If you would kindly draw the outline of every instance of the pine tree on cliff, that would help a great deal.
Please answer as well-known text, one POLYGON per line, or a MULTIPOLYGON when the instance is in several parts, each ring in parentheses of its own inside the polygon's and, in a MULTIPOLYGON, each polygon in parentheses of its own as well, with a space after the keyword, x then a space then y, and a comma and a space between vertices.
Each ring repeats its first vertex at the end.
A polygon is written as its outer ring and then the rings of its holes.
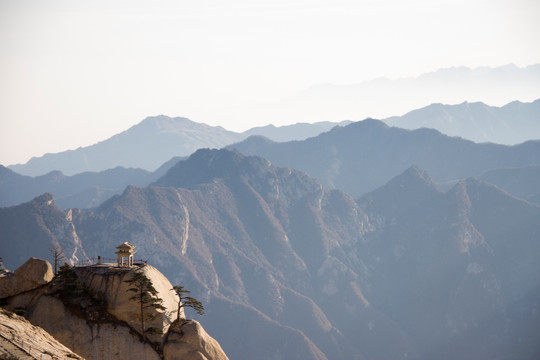
MULTIPOLYGON (((157 297, 158 292, 154 287, 151 281, 142 271, 138 270, 133 272, 133 276, 129 279, 124 281, 131 286, 127 291, 133 292, 135 294, 129 299, 140 304, 141 332, 144 338, 145 330, 145 326, 144 322, 145 318, 145 310, 151 308, 163 310, 166 309, 162 305, 162 299, 157 297)), ((154 317, 147 315, 146 316, 151 321, 154 317)))
POLYGON ((200 315, 204 315, 204 308, 201 302, 194 298, 189 296, 183 296, 191 292, 182 286, 175 285, 172 290, 174 290, 179 297, 178 307, 177 314, 177 322, 180 318, 180 312, 181 308, 188 307, 193 309, 200 315))
POLYGON ((67 264, 63 264, 59 269, 55 277, 55 283, 58 284, 58 292, 64 300, 72 299, 76 299, 80 297, 85 291, 85 287, 79 280, 74 268, 67 264))
POLYGON ((59 269, 62 263, 65 264, 67 260, 61 247, 57 244, 56 245, 49 248, 49 251, 52 257, 54 266, 54 274, 57 275, 59 269))

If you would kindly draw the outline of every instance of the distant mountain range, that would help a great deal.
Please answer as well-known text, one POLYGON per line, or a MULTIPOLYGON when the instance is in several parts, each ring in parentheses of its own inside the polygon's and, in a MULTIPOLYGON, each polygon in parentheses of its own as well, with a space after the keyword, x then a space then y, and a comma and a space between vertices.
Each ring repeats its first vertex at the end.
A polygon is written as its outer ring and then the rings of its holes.
POLYGON ((500 106, 516 100, 527 102, 540 98, 540 63, 524 67, 510 64, 493 68, 488 67, 470 68, 462 66, 441 69, 415 77, 391 79, 382 77, 358 83, 344 84, 320 84, 312 86, 292 97, 269 105, 268 108, 255 108, 252 116, 260 115, 264 121, 270 122, 277 118, 287 122, 300 120, 314 122, 332 119, 363 119, 367 117, 382 119, 392 116, 404 114, 433 103, 458 104, 465 101, 474 102, 483 102, 491 105, 500 106))
POLYGON ((20 204, 46 192, 55 193, 57 205, 62 209, 71 208, 85 208, 97 206, 110 197, 123 191, 127 185, 145 186, 156 179, 153 174, 145 170, 135 169, 116 168, 97 173, 86 172, 69 177, 58 171, 54 171, 42 176, 32 177, 20 175, 7 168, 0 166, 0 206, 10 206, 20 204))
POLYGON ((494 186, 472 178, 459 182, 446 193, 439 192, 423 169, 413 167, 384 186, 360 198, 358 202, 376 228, 367 237, 368 246, 361 254, 362 263, 368 269, 370 289, 366 296, 394 321, 402 326, 406 334, 420 344, 421 352, 410 357, 421 359, 473 359, 486 358, 509 359, 531 359, 538 356, 540 348, 536 345, 540 339, 540 319, 536 312, 540 291, 540 267, 527 252, 540 249, 538 237, 539 224, 535 223, 540 211, 540 207, 512 197, 494 186))
POLYGON ((344 126, 353 122, 349 120, 345 120, 340 122, 331 122, 327 121, 312 123, 298 123, 291 125, 277 127, 273 125, 269 125, 262 127, 256 127, 248 130, 243 133, 246 137, 254 135, 258 135, 263 136, 274 141, 281 142, 299 140, 304 140, 310 137, 314 137, 322 133, 330 130, 336 126, 344 126))
MULTIPOLYGON (((510 147, 496 144, 477 144, 463 139, 449 137, 434 130, 420 129, 412 131, 386 125, 382 122, 374 120, 366 120, 338 127, 306 140, 278 143, 261 136, 254 136, 230 146, 246 154, 258 155, 268 159, 277 165, 300 169, 317 178, 321 183, 330 188, 338 188, 354 196, 359 196, 378 187, 410 166, 415 164, 427 169, 438 183, 448 183, 443 187, 447 189, 459 180, 471 176, 479 176, 486 171, 518 168, 540 164, 539 141, 532 141, 510 147)), ((127 185, 146 186, 158 178, 182 158, 174 157, 152 173, 145 170, 119 167, 99 172, 84 172, 70 177, 56 171, 37 177, 22 176, 7 168, 0 166, 0 206, 17 205, 45 192, 53 192, 58 206, 62 208, 82 208, 95 207, 113 195, 121 193, 127 185)), ((332 123, 318 124, 298 124, 292 127, 258 129, 253 132, 267 132, 278 138, 282 131, 291 130, 293 135, 298 137, 308 134, 310 129, 316 132, 333 125, 332 123)), ((524 186, 507 186, 508 181, 499 182, 490 177, 487 181, 498 185, 515 195, 537 203, 540 190, 536 188, 527 194, 523 194, 524 186)), ((418 114, 433 108, 440 113, 465 114, 458 109, 485 108, 483 104, 462 104, 454 106, 434 106, 418 110, 418 114)), ((538 177, 529 172, 518 176, 523 181, 527 180, 531 184, 537 184, 538 177)), ((540 101, 530 104, 510 104, 512 108, 537 108, 540 101)), ((501 108, 489 112, 493 114, 505 111, 501 108)), ((446 123, 455 125, 460 122, 456 120, 446 123)), ((523 129, 531 128, 522 124, 523 129)), ((473 116, 479 111, 472 111, 473 116)), ((531 113, 525 110, 520 113, 531 113)))
POLYGON ((528 166, 523 168, 498 169, 485 172, 479 176, 480 179, 493 184, 507 191, 514 196, 530 201, 540 205, 540 166, 528 166))
MULTIPOLYGON (((33 158, 25 164, 11 165, 10 169, 22 175, 39 176, 54 171, 59 171, 68 176, 84 172, 97 172, 118 167, 143 169, 147 171, 153 171, 173 157, 186 157, 200 148, 220 148, 243 140, 252 135, 260 135, 277 142, 301 141, 328 131, 334 127, 349 125, 351 121, 334 122, 304 123, 278 127, 271 125, 250 129, 243 133, 236 133, 220 128, 197 123, 185 118, 171 118, 162 115, 148 118, 129 129, 106 140, 91 146, 54 154, 47 154, 38 158, 33 158)), ((423 127, 436 129, 447 135, 458 136, 478 142, 491 142, 505 144, 514 144, 529 140, 540 139, 540 99, 530 103, 513 102, 500 108, 490 106, 480 103, 464 103, 457 105, 449 105, 433 104, 427 107, 410 112, 403 116, 389 118, 383 121, 391 125, 409 129, 414 129, 423 127)))
POLYGON ((277 143, 262 137, 251 137, 241 142, 227 147, 237 150, 244 154, 261 156, 280 166, 286 166, 304 171, 317 179, 326 187, 339 189, 356 197, 375 189, 399 174, 412 165, 417 165, 429 172, 435 182, 448 182, 480 175, 486 171, 497 169, 516 168, 533 165, 540 165, 540 141, 529 141, 519 145, 511 146, 492 144, 479 144, 459 138, 446 136, 435 130, 429 129, 407 130, 389 126, 378 120, 369 119, 341 127, 336 127, 330 131, 304 141, 277 143))
POLYGON ((172 158, 188 156, 200 148, 220 148, 243 139, 253 134, 262 135, 277 141, 302 140, 328 130, 338 124, 345 124, 349 122, 336 123, 326 122, 311 124, 297 124, 281 127, 268 126, 249 130, 244 133, 238 133, 226 130, 218 126, 212 126, 194 122, 186 118, 179 117, 173 118, 162 115, 154 117, 148 117, 138 124, 123 132, 94 145, 31 159, 25 164, 10 165, 10 169, 20 174, 31 176, 37 176, 46 174, 52 171, 60 171, 64 174, 69 176, 84 172, 97 172, 121 166, 125 168, 135 167, 149 171, 153 171, 172 158))
MULTIPOLYGON (((535 257, 540 251, 540 206, 516 198, 494 186, 475 179, 460 181, 447 193, 440 192, 424 170, 412 166, 380 188, 356 200, 339 190, 328 190, 312 177, 294 169, 277 167, 266 160, 225 150, 199 150, 186 160, 179 162, 149 187, 130 187, 93 210, 58 210, 50 193, 24 204, 0 209, 0 251, 7 267, 14 268, 30 255, 47 257, 49 245, 59 243, 70 260, 77 262, 93 256, 112 257, 114 247, 125 240, 137 245, 138 255, 162 271, 173 283, 185 285, 206 306, 209 317, 200 319, 206 329, 218 340, 230 358, 286 359, 418 359, 535 358, 539 357, 540 323, 537 309, 540 292, 540 264, 535 257)), ((372 126, 388 129, 383 123, 373 121, 372 126)), ((354 128, 337 128, 354 134, 354 128)))
POLYGON ((96 207, 109 198, 116 194, 121 194, 128 185, 143 187, 148 185, 162 176, 177 162, 183 158, 175 157, 165 163, 154 172, 139 169, 118 167, 100 172, 84 172, 69 177, 58 171, 53 171, 45 175, 33 177, 20 175, 9 169, 0 165, 0 206, 11 206, 26 202, 37 196, 47 192, 54 194, 56 205, 63 209, 72 208, 85 208, 96 207))
POLYGON ((185 118, 172 118, 165 116, 147 118, 138 124, 125 131, 97 144, 90 146, 53 154, 47 154, 38 158, 33 158, 25 164, 12 165, 8 167, 19 174, 34 176, 42 175, 54 170, 58 170, 69 176, 84 172, 96 172, 118 167, 128 168, 133 167, 153 171, 174 156, 187 156, 197 149, 208 147, 210 143, 214 147, 221 147, 241 139, 239 134, 220 128, 197 123, 185 118))
POLYGON ((466 102, 456 105, 433 104, 398 117, 393 117, 382 120, 389 125, 407 129, 430 128, 435 129, 448 136, 459 136, 475 142, 488 142, 512 145, 534 139, 540 139, 540 99, 530 103, 513 102, 501 107, 488 106, 482 103, 470 103, 466 102))

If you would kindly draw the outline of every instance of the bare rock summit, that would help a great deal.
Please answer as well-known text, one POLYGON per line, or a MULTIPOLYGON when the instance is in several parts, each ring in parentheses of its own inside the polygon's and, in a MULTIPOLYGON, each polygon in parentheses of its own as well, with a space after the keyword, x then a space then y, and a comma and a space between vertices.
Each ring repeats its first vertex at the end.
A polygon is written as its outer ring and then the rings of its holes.
POLYGON ((13 273, 9 272, 3 273, 0 278, 0 298, 3 298, 11 296, 37 288, 51 281, 54 275, 53 273, 51 264, 47 261, 31 257, 13 273))
MULTIPOLYGON (((228 359, 218 342, 209 335, 198 322, 185 319, 183 308, 178 321, 177 316, 179 300, 170 282, 160 271, 149 265, 121 266, 106 264, 72 267, 68 275, 75 277, 67 280, 65 275, 53 279, 52 267, 47 261, 31 258, 13 273, 4 273, 0 280, 0 296, 6 310, 2 309, 0 329, 0 359, 2 354, 21 359, 35 359, 35 355, 28 349, 24 350, 14 339, 18 336, 29 346, 32 341, 22 339, 22 335, 10 335, 16 333, 16 326, 4 321, 4 317, 15 318, 14 312, 22 313, 31 324, 44 330, 25 331, 57 342, 61 349, 45 350, 39 354, 52 354, 58 358, 82 358, 99 360, 142 359, 224 360, 228 359), (153 328, 152 332, 141 333, 141 317, 140 304, 133 300, 133 292, 129 291, 132 286, 127 281, 138 272, 145 274, 157 291, 156 296, 162 300, 163 309, 145 308, 145 329, 153 328), (77 286, 66 285, 66 281, 70 281, 77 286)), ((48 341, 35 338, 31 346, 34 350, 48 341)))

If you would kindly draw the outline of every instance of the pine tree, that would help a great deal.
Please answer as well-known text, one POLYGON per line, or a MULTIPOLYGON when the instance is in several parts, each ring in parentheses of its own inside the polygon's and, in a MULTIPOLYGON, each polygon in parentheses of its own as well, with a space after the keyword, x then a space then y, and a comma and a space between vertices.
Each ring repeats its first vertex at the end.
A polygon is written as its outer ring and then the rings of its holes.
POLYGON ((60 267, 55 277, 55 283, 58 284, 58 292, 64 299, 77 298, 84 292, 84 286, 79 280, 74 268, 66 263, 60 267))
POLYGON ((61 247, 58 244, 49 248, 49 251, 53 259, 54 270, 54 274, 56 275, 58 270, 61 265, 61 263, 65 264, 67 260, 65 256, 61 247))
POLYGON ((171 290, 175 291, 179 298, 177 313, 177 322, 180 318, 180 312, 181 308, 188 307, 193 309, 200 315, 204 315, 204 307, 201 302, 194 298, 189 296, 183 296, 191 292, 182 286, 175 285, 171 290))
POLYGON ((151 320, 155 317, 147 314, 145 315, 145 310, 153 308, 154 309, 164 310, 165 309, 162 305, 162 299, 157 297, 158 292, 154 287, 151 280, 140 270, 136 270, 130 279, 124 281, 131 286, 127 291, 135 293, 130 299, 140 304, 141 332, 144 338, 145 330, 145 317, 151 320))

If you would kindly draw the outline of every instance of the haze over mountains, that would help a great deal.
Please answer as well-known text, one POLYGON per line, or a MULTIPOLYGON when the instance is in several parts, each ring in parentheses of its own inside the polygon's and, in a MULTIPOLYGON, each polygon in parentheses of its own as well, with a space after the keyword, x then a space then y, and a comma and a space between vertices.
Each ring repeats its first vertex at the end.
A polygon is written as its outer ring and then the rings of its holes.
POLYGON ((478 142, 489 142, 512 144, 540 138, 538 129, 539 105, 536 99, 540 98, 540 63, 521 68, 510 64, 496 68, 480 68, 472 69, 464 67, 442 69, 413 78, 391 80, 382 78, 359 84, 347 85, 318 85, 281 104, 273 104, 267 108, 259 104, 250 116, 259 123, 295 123, 291 125, 276 127, 272 125, 255 127, 242 133, 232 132, 218 126, 210 126, 193 122, 185 118, 170 118, 166 116, 151 117, 123 132, 94 145, 31 159, 25 164, 16 164, 8 167, 22 175, 37 176, 56 170, 61 171, 68 176, 87 171, 101 171, 119 166, 139 168, 152 171, 174 156, 188 156, 199 148, 219 148, 244 139, 250 135, 261 135, 276 141, 302 140, 328 130, 337 125, 346 125, 348 121, 368 118, 388 119, 389 124, 411 129, 421 127, 435 128, 447 135, 458 136, 478 142), (533 103, 519 103, 516 99, 533 103), (439 104, 460 104, 446 106, 439 104))
POLYGON ((47 154, 38 158, 33 158, 23 165, 14 165, 9 167, 14 171, 24 175, 35 176, 42 175, 54 170, 59 170, 68 176, 87 171, 100 171, 121 166, 126 168, 133 167, 153 171, 165 162, 176 156, 187 156, 197 149, 207 147, 211 144, 215 147, 221 147, 241 139, 239 134, 228 131, 220 127, 215 127, 197 123, 185 118, 172 118, 165 116, 157 116, 147 118, 129 129, 106 140, 90 146, 67 151, 55 154, 47 154))
MULTIPOLYGON (((355 122, 300 124, 283 127, 269 126, 251 129, 241 134, 180 118, 150 117, 122 133, 93 146, 33 159, 26 164, 0 168, 0 255, 8 268, 16 268, 30 256, 49 258, 51 246, 59 245, 71 264, 86 263, 98 257, 111 258, 117 245, 125 240, 137 246, 137 255, 164 273, 174 283, 187 287, 205 306, 208 316, 199 319, 232 359, 359 359, 370 360, 403 359, 540 359, 540 263, 536 257, 540 252, 540 99, 530 103, 512 102, 500 108, 470 101, 453 105, 433 104, 407 114, 382 121, 371 119, 355 122)), ((484 86, 494 70, 447 69, 421 79, 425 84, 476 79, 484 86)), ((497 69, 498 79, 510 87, 529 81, 511 66, 497 69)), ((526 68, 533 80, 537 66, 526 68)))
POLYGON ((483 67, 476 68, 454 67, 441 69, 415 77, 393 79, 379 78, 355 84, 326 84, 314 85, 293 97, 271 105, 260 114, 266 122, 271 122, 275 119, 286 119, 290 122, 296 119, 313 122, 334 119, 362 119, 369 117, 381 119, 406 113, 433 103, 458 104, 466 101, 487 103, 494 106, 502 106, 516 100, 530 102, 540 97, 540 63, 524 67, 509 64, 495 68, 483 67))
POLYGON ((354 196, 358 196, 375 189, 399 174, 412 165, 417 165, 429 172, 435 182, 447 182, 480 175, 485 171, 504 168, 516 168, 540 164, 540 141, 536 140, 513 146, 493 144, 479 144, 459 138, 446 136, 435 130, 428 129, 408 130, 388 126, 381 121, 369 119, 342 127, 336 127, 330 131, 301 142, 293 142, 277 143, 261 137, 251 137, 240 143, 227 146, 244 154, 261 156, 280 166, 286 166, 301 170, 316 178, 326 187, 340 189, 354 196))
POLYGON ((154 117, 149 117, 127 130, 108 139, 94 145, 31 159, 25 164, 12 165, 8 167, 21 175, 38 176, 57 170, 69 176, 84 172, 92 172, 101 171, 121 166, 127 168, 133 167, 150 171, 154 171, 164 163, 174 157, 188 156, 199 148, 220 148, 243 139, 252 134, 263 135, 278 141, 295 140, 302 140, 311 136, 315 136, 322 132, 329 130, 339 123, 325 122, 314 124, 296 124, 277 128, 272 126, 251 129, 242 134, 228 131, 221 127, 197 123, 182 117, 171 118, 167 116, 162 115, 154 117))
POLYGON ((366 212, 370 220, 377 225, 365 259, 366 267, 373 270, 371 301, 379 304, 385 313, 406 329, 406 333, 421 344, 424 359, 477 359, 481 358, 516 359, 534 359, 539 353, 540 326, 535 313, 540 292, 537 274, 540 268, 527 251, 539 248, 537 218, 540 207, 512 197, 494 186, 475 179, 461 181, 445 194, 438 191, 425 172, 418 168, 412 168, 379 189, 359 199, 358 203, 366 212))
POLYGON ((536 310, 540 286, 540 266, 534 255, 540 251, 540 206, 516 198, 493 186, 474 179, 459 182, 446 194, 438 190, 425 171, 413 166, 386 185, 356 201, 342 191, 326 189, 314 179, 296 170, 275 167, 266 160, 225 150, 199 150, 187 160, 179 162, 153 185, 143 188, 129 187, 94 210, 58 210, 51 195, 43 195, 26 204, 0 209, 0 250, 8 267, 12 267, 31 249, 45 256, 50 243, 59 243, 73 261, 107 254, 119 241, 128 240, 136 245, 140 255, 162 271, 174 283, 183 283, 206 304, 208 316, 202 322, 231 358, 246 359, 382 359, 406 357, 416 359, 473 359, 486 355, 503 359, 538 357, 539 323, 536 310))
POLYGON ((536 100, 530 103, 512 102, 502 107, 489 106, 480 102, 474 103, 465 102, 457 105, 432 104, 424 108, 412 111, 402 116, 389 118, 382 120, 389 125, 407 129, 430 128, 435 129, 448 136, 459 136, 475 142, 490 142, 502 144, 513 145, 533 139, 540 139, 540 100, 536 100))
MULTIPOLYGON (((57 170, 69 175, 90 171, 101 171, 120 166, 128 168, 133 167, 153 171, 167 161, 176 156, 187 156, 199 148, 220 148, 243 139, 251 135, 261 135, 275 141, 303 140, 329 130, 335 126, 342 126, 352 123, 346 120, 340 123, 324 122, 312 124, 297 124, 281 127, 269 126, 251 129, 241 134, 228 131, 220 127, 214 127, 196 123, 184 118, 170 118, 164 115, 145 119, 139 124, 109 139, 92 146, 31 159, 27 164, 12 165, 8 167, 21 175, 38 176, 57 170)), ((540 99, 531 103, 513 102, 501 108, 492 107, 481 103, 452 105, 433 104, 425 108, 419 109, 400 117, 394 117, 383 120, 389 125, 412 129, 423 127, 436 129, 449 136, 458 136, 478 142, 492 142, 506 144, 514 144, 528 140, 540 138, 540 99)))
POLYGON ((9 206, 28 201, 37 196, 47 192, 53 193, 58 206, 64 209, 69 208, 84 208, 95 207, 114 195, 119 194, 129 185, 144 187, 162 176, 177 162, 183 158, 174 157, 153 172, 140 169, 119 167, 99 172, 85 172, 70 176, 65 176, 61 171, 53 171, 44 175, 33 177, 20 175, 9 169, 0 165, 0 206, 9 206))
POLYGON ((498 186, 499 187, 518 197, 535 203, 540 204, 540 166, 526 166, 528 167, 520 168, 500 169, 488 171, 480 175, 480 179, 498 186))
MULTIPOLYGON (((411 131, 385 126, 382 122, 371 120, 356 122, 302 124, 277 128, 272 126, 252 129, 243 134, 228 132, 220 128, 213 128, 215 134, 206 134, 203 140, 198 136, 210 127, 182 118, 150 117, 127 131, 93 147, 36 158, 24 165, 0 167, 0 207, 19 204, 45 192, 52 192, 60 208, 84 208, 96 206, 111 196, 122 192, 127 185, 146 186, 161 176, 182 157, 173 157, 152 173, 146 170, 120 167, 99 172, 84 172, 70 177, 57 170, 34 178, 15 173, 12 169, 24 169, 28 171, 55 166, 73 171, 87 165, 75 161, 76 166, 71 168, 71 160, 63 161, 77 153, 83 157, 87 153, 95 153, 94 166, 101 167, 99 159, 106 158, 110 162, 122 163, 123 155, 130 149, 137 149, 134 153, 146 151, 145 158, 155 163, 179 151, 175 144, 182 144, 186 150, 190 139, 194 141, 191 146, 213 147, 252 133, 263 133, 276 139, 309 138, 304 141, 277 143, 262 137, 255 136, 229 146, 247 154, 255 154, 266 158, 278 165, 294 167, 309 173, 330 188, 337 187, 357 197, 374 189, 415 163, 428 170, 437 183, 452 182, 470 176, 479 176, 485 171, 507 168, 516 168, 538 164, 537 142, 530 142, 510 147, 493 144, 476 144, 462 139, 449 137, 432 130, 422 129, 411 131), (143 131, 137 127, 153 129, 150 140, 144 140, 143 131), (335 126, 339 126, 327 133, 318 133, 335 126), (112 146, 121 137, 123 145, 112 146), (225 140, 219 140, 220 133, 225 133, 225 140)), ((473 137, 505 138, 509 143, 511 138, 534 138, 540 129, 540 99, 532 103, 515 102, 500 108, 489 107, 481 103, 450 105, 434 104, 398 118, 385 119, 386 122, 413 128, 430 124, 443 130, 473 137)), ((129 158, 132 165, 138 161, 137 155, 129 158)), ((537 192, 529 194, 525 197, 532 201, 537 192)))

